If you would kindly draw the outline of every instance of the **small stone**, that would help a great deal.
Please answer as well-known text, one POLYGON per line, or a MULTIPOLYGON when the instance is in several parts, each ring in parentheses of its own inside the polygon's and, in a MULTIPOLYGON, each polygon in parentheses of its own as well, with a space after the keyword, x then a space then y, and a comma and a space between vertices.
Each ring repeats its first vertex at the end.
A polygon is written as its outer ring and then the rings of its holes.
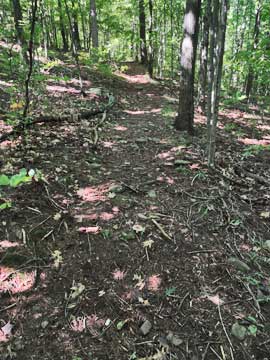
POLYGON ((236 324, 233 324, 231 331, 232 335, 235 336, 238 340, 243 341, 245 338, 247 333, 247 329, 243 326, 238 323, 234 323, 236 324))
POLYGON ((92 162, 94 163, 89 164, 89 168, 94 169, 100 169, 102 165, 98 163, 92 162))
POLYGON ((167 340, 173 345, 177 347, 180 346, 183 342, 183 340, 176 335, 175 336, 172 332, 168 332, 170 333, 167 336, 167 340))
POLYGON ((48 325, 49 323, 47 320, 43 320, 45 321, 42 321, 41 326, 44 330, 48 325))
POLYGON ((140 332, 141 332, 143 336, 146 336, 150 331, 152 327, 152 325, 150 321, 148 320, 146 320, 142 325, 140 328, 140 332))
POLYGON ((233 266, 238 270, 242 272, 249 272, 251 270, 249 266, 247 264, 240 260, 236 258, 232 257, 228 259, 228 263, 233 266))

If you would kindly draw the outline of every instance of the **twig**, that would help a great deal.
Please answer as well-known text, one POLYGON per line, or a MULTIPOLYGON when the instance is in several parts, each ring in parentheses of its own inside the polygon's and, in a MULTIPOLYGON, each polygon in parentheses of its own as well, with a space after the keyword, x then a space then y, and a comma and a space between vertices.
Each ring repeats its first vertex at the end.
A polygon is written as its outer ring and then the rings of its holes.
POLYGON ((185 300, 190 294, 188 291, 183 298, 178 308, 179 313, 180 312, 182 307, 185 300))
POLYGON ((234 351, 234 347, 233 346, 230 338, 228 334, 225 326, 223 320, 220 308, 220 306, 218 303, 218 310, 219 316, 222 326, 223 330, 232 350, 234 351))
POLYGON ((216 355, 219 360, 223 360, 215 350, 210 346, 211 351, 216 355))
POLYGON ((56 201, 52 199, 50 195, 49 191, 46 185, 44 184, 43 183, 46 192, 47 194, 47 196, 51 203, 57 208, 63 210, 64 210, 66 209, 60 206, 60 205, 55 202, 56 201))
POLYGON ((211 250, 200 250, 187 252, 187 254, 191 254, 192 256, 192 254, 207 253, 212 253, 219 252, 219 250, 214 250, 215 249, 211 250))
POLYGON ((153 223, 160 231, 165 238, 169 240, 174 240, 171 238, 172 237, 168 235, 162 227, 156 220, 152 219, 151 220, 153 223))
POLYGON ((52 216, 51 215, 49 216, 41 222, 33 227, 34 228, 30 229, 29 234, 40 226, 42 225, 49 220, 52 216))
POLYGON ((18 303, 15 303, 11 304, 5 307, 0 309, 0 312, 3 312, 12 308, 16 306, 17 304, 18 303))
POLYGON ((210 345, 210 343, 208 342, 205 350, 202 356, 202 360, 205 360, 208 350, 208 349, 210 345))

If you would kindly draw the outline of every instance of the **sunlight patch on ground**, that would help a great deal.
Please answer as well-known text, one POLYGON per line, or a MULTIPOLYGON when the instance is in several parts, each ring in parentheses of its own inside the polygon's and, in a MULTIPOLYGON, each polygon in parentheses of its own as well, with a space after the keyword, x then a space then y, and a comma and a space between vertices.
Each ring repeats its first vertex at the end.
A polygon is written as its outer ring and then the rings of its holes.
POLYGON ((120 131, 127 131, 128 129, 129 128, 119 125, 118 125, 114 127, 115 130, 120 131))
POLYGON ((114 141, 102 141, 101 144, 104 148, 108 148, 112 149, 112 148, 117 146, 117 143, 114 141))
POLYGON ((106 195, 110 190, 113 184, 111 183, 108 183, 100 185, 94 187, 90 187, 82 188, 77 191, 77 195, 83 199, 83 201, 88 202, 92 202, 105 201, 107 200, 107 196, 106 195))
POLYGON ((239 142, 244 144, 247 145, 254 145, 269 146, 270 144, 270 139, 268 140, 262 140, 247 138, 238 138, 238 140, 239 142))
POLYGON ((0 84, 1 86, 10 87, 11 87, 15 85, 11 82, 7 82, 2 80, 0 80, 0 84))
POLYGON ((184 149, 186 149, 186 146, 177 146, 179 147, 174 147, 169 150, 165 152, 159 153, 161 154, 156 155, 156 158, 160 159, 173 160, 177 152, 181 152, 184 149))
POLYGON ((256 127, 260 130, 266 131, 270 131, 270 125, 257 125, 256 127))
POLYGON ((13 242, 6 240, 2 240, 4 241, 0 241, 0 251, 4 249, 16 247, 17 247, 21 245, 17 242, 13 242))
POLYGON ((21 141, 20 137, 19 139, 11 141, 12 140, 7 140, 2 142, 1 144, 0 142, 0 147, 1 149, 10 148, 15 148, 21 141))
POLYGON ((99 331, 105 324, 105 320, 99 318, 94 314, 91 315, 87 316, 78 317, 72 320, 70 324, 71 329, 75 332, 82 332, 87 329, 88 329, 92 336, 98 336, 99 332, 99 331))
POLYGON ((73 87, 69 87, 57 85, 47 85, 46 88, 48 92, 53 93, 61 93, 76 94, 80 94, 80 90, 77 89, 73 87))
POLYGON ((206 117, 201 114, 195 113, 194 119, 194 123, 197 124, 206 124, 207 120, 206 117))
POLYGON ((4 266, 0 266, 0 293, 6 293, 15 294, 24 292, 30 289, 31 289, 34 284, 35 280, 35 272, 31 272, 25 273, 17 271, 15 268, 9 268, 4 266))
POLYGON ((173 185, 175 183, 174 179, 167 176, 159 176, 157 179, 157 181, 161 182, 165 182, 169 185, 173 185))
MULTIPOLYGON (((114 206, 111 212, 106 212, 104 211, 99 213, 95 212, 91 212, 93 211, 93 209, 89 209, 90 214, 79 214, 74 216, 74 217, 78 223, 82 222, 84 220, 92 220, 92 221, 96 220, 109 221, 113 219, 118 215, 120 211, 118 207, 116 206, 114 206)), ((80 210, 78 207, 77 210, 80 210)))
POLYGON ((10 125, 8 125, 2 120, 0 120, 0 134, 5 133, 11 132, 13 129, 14 128, 10 125))
POLYGON ((155 113, 161 113, 162 109, 160 108, 155 108, 157 109, 145 110, 124 110, 124 114, 125 113, 132 115, 139 115, 155 113))
POLYGON ((98 234, 100 232, 101 228, 98 226, 92 226, 90 227, 81 227, 77 230, 80 232, 85 233, 98 234))
POLYGON ((120 77, 124 79, 128 82, 134 84, 148 84, 150 83, 150 79, 148 75, 128 75, 120 72, 116 72, 115 74, 120 77))

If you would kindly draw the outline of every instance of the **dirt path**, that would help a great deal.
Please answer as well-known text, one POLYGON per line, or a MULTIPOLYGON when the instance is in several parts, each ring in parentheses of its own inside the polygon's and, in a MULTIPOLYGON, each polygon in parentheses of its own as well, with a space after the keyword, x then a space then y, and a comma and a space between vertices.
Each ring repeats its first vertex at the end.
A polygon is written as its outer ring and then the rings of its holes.
MULTIPOLYGON (((239 247, 250 246, 245 233, 231 222, 249 209, 231 199, 235 214, 227 209, 227 188, 222 190, 221 179, 214 175, 208 176, 203 157, 202 146, 203 134, 193 140, 176 134, 171 126, 172 118, 168 116, 173 110, 168 90, 156 84, 129 84, 118 80, 114 86, 119 106, 99 134, 99 142, 96 150, 91 145, 92 131, 87 122, 62 124, 57 127, 43 126, 30 130, 26 146, 13 148, 11 154, 17 167, 37 168, 43 172, 49 184, 38 183, 19 188, 14 195, 16 206, 11 209, 0 233, 6 240, 18 243, 15 258, 13 248, 6 249, 1 265, 2 290, 9 286, 12 293, 1 300, 3 308, 12 306, 1 314, 4 322, 10 320, 15 326, 10 350, 3 342, 3 355, 13 350, 19 360, 140 359, 205 359, 230 358, 232 351, 235 359, 267 359, 267 346, 258 347, 258 338, 249 336, 243 344, 234 339, 230 333, 231 326, 237 319, 257 315, 251 294, 243 291, 227 262, 232 253, 237 256, 239 247), (6 281, 13 268, 19 269, 11 284, 6 281), (36 278, 36 289, 31 288, 36 278)), ((144 78, 130 75, 129 80, 139 81, 144 78)), ((248 214, 248 221, 256 221, 253 214, 248 214)), ((257 231, 258 238, 266 228, 257 231)), ((258 225, 251 224, 255 232, 258 225)))

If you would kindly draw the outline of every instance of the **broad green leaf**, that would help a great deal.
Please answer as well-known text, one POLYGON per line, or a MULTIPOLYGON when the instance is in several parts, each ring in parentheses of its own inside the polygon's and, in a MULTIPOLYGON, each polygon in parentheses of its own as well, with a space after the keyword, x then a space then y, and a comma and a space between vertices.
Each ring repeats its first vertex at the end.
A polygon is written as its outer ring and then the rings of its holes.
POLYGON ((0 186, 5 186, 9 185, 10 181, 8 177, 9 176, 3 175, 1 175, 0 178, 0 186))

